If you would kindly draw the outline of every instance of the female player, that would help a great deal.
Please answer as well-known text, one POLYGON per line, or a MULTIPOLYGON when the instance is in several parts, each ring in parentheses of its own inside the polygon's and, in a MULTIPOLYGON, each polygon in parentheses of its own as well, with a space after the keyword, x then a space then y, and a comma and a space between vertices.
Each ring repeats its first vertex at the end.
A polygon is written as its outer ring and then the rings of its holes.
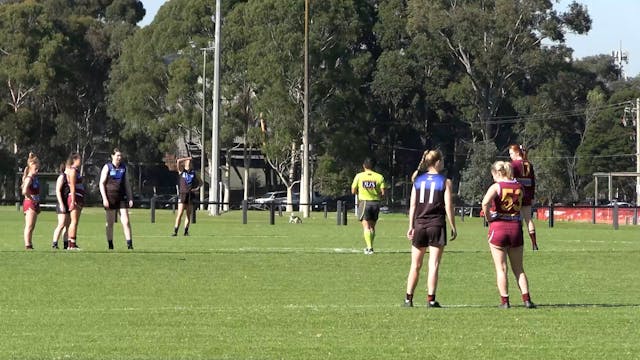
POLYGON ((103 166, 101 173, 99 185, 103 203, 106 213, 106 236, 109 250, 113 250, 113 228, 116 217, 116 210, 119 210, 121 221, 128 250, 133 250, 131 225, 130 225, 128 208, 133 207, 133 199, 131 187, 127 175, 127 167, 122 161, 122 154, 120 150, 116 148, 111 155, 111 161, 103 166))
POLYGON ((186 215, 184 223, 184 236, 189 236, 189 227, 193 209, 193 203, 195 200, 195 193, 199 190, 200 180, 197 178, 195 170, 191 166, 191 157, 177 159, 177 170, 180 176, 179 179, 179 187, 178 209, 172 236, 177 236, 179 227, 183 213, 186 211, 186 215))
POLYGON ((58 249, 58 241, 61 234, 63 237, 63 248, 67 250, 68 244, 68 229, 70 221, 68 206, 66 201, 69 191, 69 187, 65 173, 66 167, 66 162, 62 162, 59 169, 60 173, 56 181, 56 190, 55 188, 57 202, 56 207, 56 211, 58 222, 53 234, 52 248, 58 249))
POLYGON ((411 265, 407 281, 406 295, 404 306, 412 307, 414 291, 419 279, 419 274, 427 247, 429 248, 429 256, 427 288, 427 306, 437 308, 442 307, 436 300, 436 292, 440 260, 447 241, 445 215, 451 227, 451 240, 455 240, 457 233, 453 209, 451 180, 440 174, 444 167, 443 154, 438 150, 425 151, 418 167, 412 178, 413 184, 410 201, 408 239, 412 241, 411 258, 411 265))
POLYGON ((482 206, 486 219, 490 223, 488 237, 489 245, 496 271, 497 285, 501 298, 500 308, 510 308, 508 289, 507 270, 507 256, 509 261, 522 295, 522 299, 526 308, 535 308, 529 294, 528 280, 523 267, 523 236, 520 212, 524 195, 522 185, 513 178, 511 165, 507 162, 497 161, 492 166, 491 171, 494 182, 489 188, 482 201, 482 206))
POLYGON ((37 176, 39 169, 39 160, 35 154, 29 152, 29 155, 22 179, 22 193, 24 197, 23 205, 23 209, 25 217, 24 238, 25 249, 33 251, 32 236, 40 209, 40 184, 37 176))
POLYGON ((535 228, 532 218, 531 206, 535 191, 535 176, 532 164, 527 158, 527 153, 522 145, 513 144, 509 146, 509 153, 513 170, 513 177, 523 186, 524 192, 522 203, 521 213, 528 230, 529 236, 531 240, 533 250, 538 250, 535 228))
POLYGON ((72 153, 67 160, 67 168, 65 172, 69 189, 69 193, 67 197, 67 204, 70 215, 70 221, 68 229, 68 250, 75 250, 79 249, 76 241, 77 237, 77 232, 79 220, 84 204, 84 198, 85 190, 83 182, 83 178, 80 172, 80 168, 82 160, 80 154, 76 153, 72 153))

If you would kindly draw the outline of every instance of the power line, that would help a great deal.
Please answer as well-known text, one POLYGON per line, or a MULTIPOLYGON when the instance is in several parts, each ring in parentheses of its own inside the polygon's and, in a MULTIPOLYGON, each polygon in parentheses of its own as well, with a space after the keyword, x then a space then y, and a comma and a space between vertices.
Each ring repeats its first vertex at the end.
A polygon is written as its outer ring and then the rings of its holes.
POLYGON ((623 109, 624 107, 629 105, 629 102, 622 102, 624 103, 611 104, 611 105, 571 110, 555 112, 542 113, 538 113, 522 116, 499 116, 493 117, 485 122, 487 124, 511 124, 535 121, 546 121, 554 119, 571 117, 582 116, 589 112, 601 112, 605 110, 616 109, 623 109))

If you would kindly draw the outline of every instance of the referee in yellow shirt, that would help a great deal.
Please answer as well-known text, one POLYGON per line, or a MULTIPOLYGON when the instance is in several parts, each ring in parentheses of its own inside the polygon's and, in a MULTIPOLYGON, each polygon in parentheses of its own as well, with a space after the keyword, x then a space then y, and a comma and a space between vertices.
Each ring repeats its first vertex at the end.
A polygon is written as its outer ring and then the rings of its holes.
POLYGON ((358 195, 358 211, 359 219, 363 226, 365 245, 364 253, 370 255, 374 253, 373 246, 373 242, 375 238, 375 226, 378 219, 380 208, 380 202, 385 194, 385 187, 384 177, 380 174, 372 170, 373 168, 373 160, 367 157, 363 163, 364 171, 357 174, 354 179, 351 186, 352 194, 358 195))

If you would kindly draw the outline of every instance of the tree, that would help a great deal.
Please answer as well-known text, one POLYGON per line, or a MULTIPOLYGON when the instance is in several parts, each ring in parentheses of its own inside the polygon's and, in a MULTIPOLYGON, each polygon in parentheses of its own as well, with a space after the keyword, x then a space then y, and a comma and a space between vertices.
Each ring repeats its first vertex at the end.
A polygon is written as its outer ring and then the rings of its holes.
POLYGON ((422 0, 408 1, 410 13, 408 25, 411 33, 418 34, 423 33, 433 39, 438 39, 446 44, 451 57, 461 66, 462 76, 451 87, 462 87, 468 95, 454 100, 464 111, 465 117, 472 129, 485 141, 495 139, 498 129, 490 120, 498 113, 505 99, 538 65, 543 54, 543 39, 563 43, 566 30, 582 34, 590 29, 591 21, 584 7, 576 3, 571 4, 567 13, 559 14, 554 10, 550 1, 525 0, 518 1, 508 0, 477 1, 422 0))
POLYGON ((492 141, 483 141, 472 144, 468 165, 462 173, 462 179, 459 192, 462 198, 469 204, 479 204, 482 200, 482 196, 493 182, 490 171, 491 164, 495 161, 498 151, 495 145, 492 141))

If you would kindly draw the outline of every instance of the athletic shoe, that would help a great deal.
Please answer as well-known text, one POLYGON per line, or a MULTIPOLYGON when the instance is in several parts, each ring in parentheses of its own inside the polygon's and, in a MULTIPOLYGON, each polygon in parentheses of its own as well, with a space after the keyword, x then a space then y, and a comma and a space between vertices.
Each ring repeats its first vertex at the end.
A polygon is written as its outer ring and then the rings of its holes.
POLYGON ((436 301, 430 301, 427 303, 427 307, 430 308, 441 308, 441 305, 436 301))
POLYGON ((183 236, 189 236, 189 232, 184 232, 183 236))
POLYGON ((25 248, 27 250, 34 250, 33 246, 31 245, 26 245, 25 248))
POLYGON ((535 309, 537 307, 533 302, 529 301, 525 301, 524 304, 525 308, 530 309, 535 309))
POLYGON ((67 249, 68 250, 77 250, 77 251, 81 250, 79 246, 78 247, 77 243, 69 242, 67 249))
POLYGON ((406 307, 413 307, 413 303, 412 300, 409 300, 405 299, 403 305, 401 306, 406 307))
POLYGON ((177 233, 173 232, 175 233, 171 234, 172 237, 177 237, 177 233))
POLYGON ((133 250, 134 249, 132 245, 127 245, 127 249, 129 250, 133 250))
POLYGON ((370 255, 374 254, 374 252, 373 248, 365 248, 364 250, 364 254, 366 255, 370 255))
POLYGON ((113 242, 108 242, 108 250, 113 250, 114 248, 113 242))
POLYGON ((52 249, 59 249, 58 244, 57 242, 53 242, 52 245, 52 249))
POLYGON ((510 304, 508 303, 502 303, 504 304, 500 304, 498 307, 501 309, 506 309, 510 308, 510 304))

